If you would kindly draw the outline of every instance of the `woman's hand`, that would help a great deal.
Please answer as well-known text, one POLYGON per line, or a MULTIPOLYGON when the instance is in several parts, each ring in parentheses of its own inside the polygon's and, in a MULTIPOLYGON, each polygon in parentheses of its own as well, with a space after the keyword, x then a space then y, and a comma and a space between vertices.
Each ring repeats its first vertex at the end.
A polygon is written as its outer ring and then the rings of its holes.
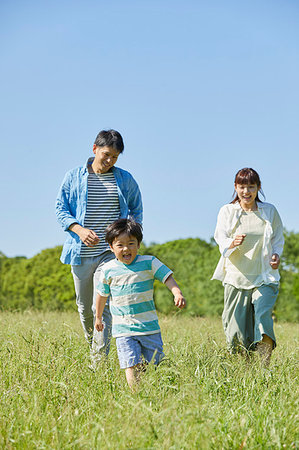
POLYGON ((232 248, 230 249, 240 246, 242 244, 246 236, 246 234, 241 234, 243 235, 237 235, 232 242, 229 248, 232 248))
POLYGON ((272 256, 270 263, 270 265, 272 268, 273 269, 278 269, 278 268, 280 264, 280 258, 278 254, 274 253, 272 256))

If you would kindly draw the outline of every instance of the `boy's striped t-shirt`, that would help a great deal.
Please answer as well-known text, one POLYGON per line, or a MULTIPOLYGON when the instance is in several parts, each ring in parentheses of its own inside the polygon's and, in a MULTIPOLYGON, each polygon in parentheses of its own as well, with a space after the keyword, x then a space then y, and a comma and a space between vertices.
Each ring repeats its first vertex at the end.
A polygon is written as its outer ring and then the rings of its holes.
POLYGON ((104 264, 101 270, 100 280, 96 290, 100 295, 108 297, 111 294, 110 303, 110 309, 112 316, 112 335, 115 337, 152 334, 160 332, 159 324, 153 297, 153 292, 154 280, 158 280, 164 283, 173 272, 154 256, 147 256, 137 255, 134 261, 128 265, 122 263, 116 259, 104 264))
POLYGON ((106 251, 109 250, 109 246, 105 241, 105 231, 106 227, 119 218, 120 214, 119 198, 118 194, 117 185, 113 172, 111 171, 102 174, 94 173, 90 173, 88 176, 88 191, 87 204, 84 222, 84 227, 92 230, 97 234, 100 239, 99 243, 92 247, 88 247, 82 242, 80 256, 83 257, 88 257, 97 256, 106 251))

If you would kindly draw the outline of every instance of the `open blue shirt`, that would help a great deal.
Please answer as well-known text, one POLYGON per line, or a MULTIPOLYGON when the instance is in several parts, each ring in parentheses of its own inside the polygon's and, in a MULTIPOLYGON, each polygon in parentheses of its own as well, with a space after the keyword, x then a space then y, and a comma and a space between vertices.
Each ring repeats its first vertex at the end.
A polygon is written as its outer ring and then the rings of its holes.
MULTIPOLYGON (((56 201, 56 214, 58 221, 62 227, 68 234, 62 250, 61 261, 66 264, 81 265, 80 249, 81 251, 81 240, 77 234, 68 229, 72 224, 77 223, 84 227, 84 220, 86 211, 88 190, 87 192, 88 168, 92 163, 95 158, 90 158, 85 166, 78 167, 67 172, 58 193, 56 201)), ((132 217, 137 223, 142 223, 143 211, 141 194, 137 183, 129 172, 117 167, 111 167, 116 180, 119 199, 120 213, 120 218, 132 217)))

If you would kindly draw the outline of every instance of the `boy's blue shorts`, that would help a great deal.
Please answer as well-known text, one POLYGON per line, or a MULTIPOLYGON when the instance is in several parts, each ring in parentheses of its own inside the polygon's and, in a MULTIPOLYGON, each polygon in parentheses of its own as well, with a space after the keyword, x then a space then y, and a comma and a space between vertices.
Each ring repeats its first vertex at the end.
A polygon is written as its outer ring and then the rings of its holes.
POLYGON ((164 356, 163 349, 163 344, 160 331, 159 333, 147 335, 138 335, 122 337, 117 337, 116 340, 117 350, 120 366, 123 369, 129 368, 134 366, 142 362, 142 355, 146 362, 153 362, 156 366, 160 363, 164 356))

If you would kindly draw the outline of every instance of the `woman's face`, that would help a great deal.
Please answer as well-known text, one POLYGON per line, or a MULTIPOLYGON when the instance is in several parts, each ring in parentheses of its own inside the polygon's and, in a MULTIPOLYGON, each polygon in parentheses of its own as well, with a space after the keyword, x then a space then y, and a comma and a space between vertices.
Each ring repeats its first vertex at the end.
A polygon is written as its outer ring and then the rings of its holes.
POLYGON ((256 205, 255 201, 259 190, 257 184, 235 184, 235 190, 238 196, 240 203, 241 207, 245 210, 252 210, 256 209, 256 205))

